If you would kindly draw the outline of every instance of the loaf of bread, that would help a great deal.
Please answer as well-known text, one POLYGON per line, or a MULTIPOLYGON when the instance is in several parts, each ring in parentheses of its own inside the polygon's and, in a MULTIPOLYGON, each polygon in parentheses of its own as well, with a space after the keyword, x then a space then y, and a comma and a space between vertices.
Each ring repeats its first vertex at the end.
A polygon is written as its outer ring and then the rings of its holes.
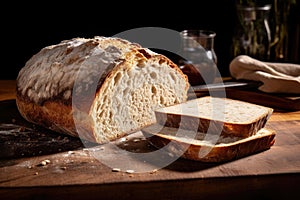
POLYGON ((155 112, 157 123, 169 127, 187 129, 206 133, 207 132, 224 136, 237 137, 246 138, 254 134, 259 130, 264 127, 267 121, 273 112, 272 108, 254 104, 243 101, 226 98, 207 96, 190 100, 180 104, 157 109, 155 112))
POLYGON ((186 102, 189 85, 187 77, 172 61, 165 56, 154 52, 135 43, 119 38, 97 36, 93 38, 76 38, 62 41, 58 44, 47 46, 31 57, 20 71, 17 78, 16 101, 20 114, 28 121, 55 131, 67 134, 93 142, 102 143, 114 140, 155 122, 154 110, 159 108, 186 102))
POLYGON ((208 135, 200 132, 196 132, 189 130, 173 128, 159 125, 160 124, 154 124, 142 129, 143 133, 148 139, 152 145, 159 149, 165 147, 174 156, 182 157, 183 158, 203 162, 227 162, 257 153, 267 150, 275 143, 275 136, 276 134, 274 130, 265 128, 260 129, 257 133, 247 138, 235 137, 226 137, 215 135, 208 135))

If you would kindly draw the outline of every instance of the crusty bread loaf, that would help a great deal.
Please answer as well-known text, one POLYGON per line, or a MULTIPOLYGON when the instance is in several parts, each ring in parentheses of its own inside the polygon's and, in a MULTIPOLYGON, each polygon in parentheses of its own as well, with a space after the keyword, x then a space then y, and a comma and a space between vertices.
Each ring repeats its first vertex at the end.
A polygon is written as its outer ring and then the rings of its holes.
POLYGON ((75 38, 63 41, 58 44, 49 46, 44 48, 27 61, 25 65, 20 71, 17 78, 16 101, 20 113, 26 120, 58 132, 64 133, 97 143, 103 143, 114 140, 155 122, 154 110, 163 107, 186 102, 189 85, 187 78, 178 67, 178 66, 165 56, 154 52, 135 43, 119 38, 97 36, 93 38, 75 38))
POLYGON ((226 137, 210 134, 206 134, 189 130, 165 127, 158 124, 154 124, 142 129, 142 133, 147 137, 151 144, 157 148, 161 148, 165 147, 172 155, 187 159, 204 162, 225 162, 237 159, 269 149, 275 142, 275 131, 270 129, 264 128, 260 129, 257 133, 247 138, 235 137, 226 137))
POLYGON ((267 121, 273 112, 273 109, 268 107, 258 105, 242 101, 218 97, 206 96, 187 101, 183 103, 158 109, 155 112, 157 123, 169 127, 179 128, 191 130, 196 130, 200 132, 205 132, 209 131, 211 133, 220 134, 224 136, 233 136, 246 138, 254 134, 259 130, 264 127, 267 121))

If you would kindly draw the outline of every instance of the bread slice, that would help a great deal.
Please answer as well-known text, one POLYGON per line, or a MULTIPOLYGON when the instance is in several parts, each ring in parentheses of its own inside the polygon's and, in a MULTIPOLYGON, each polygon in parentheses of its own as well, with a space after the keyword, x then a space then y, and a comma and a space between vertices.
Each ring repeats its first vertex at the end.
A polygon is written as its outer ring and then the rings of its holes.
POLYGON ((186 102, 189 85, 187 77, 178 66, 165 56, 154 52, 135 43, 119 38, 97 36, 93 38, 73 38, 44 48, 30 58, 19 72, 17 79, 16 102, 21 115, 28 121, 58 132, 67 134, 98 143, 103 143, 114 140, 155 122, 154 110, 163 107, 186 102))
POLYGON ((155 110, 156 119, 159 124, 169 127, 171 127, 192 130, 206 133, 207 132, 214 134, 220 134, 224 136, 237 137, 245 138, 255 134, 259 130, 264 127, 267 121, 273 112, 273 109, 268 107, 258 105, 242 101, 218 97, 206 96, 195 99, 189 100, 183 103, 155 110))
POLYGON ((275 142, 275 136, 276 134, 274 130, 265 128, 260 129, 256 134, 246 138, 236 137, 227 137, 191 131, 191 130, 180 129, 168 127, 164 127, 158 124, 154 124, 142 129, 142 132, 152 145, 159 149, 165 147, 168 152, 174 155, 187 159, 204 162, 226 162, 261 152, 270 148, 275 142))

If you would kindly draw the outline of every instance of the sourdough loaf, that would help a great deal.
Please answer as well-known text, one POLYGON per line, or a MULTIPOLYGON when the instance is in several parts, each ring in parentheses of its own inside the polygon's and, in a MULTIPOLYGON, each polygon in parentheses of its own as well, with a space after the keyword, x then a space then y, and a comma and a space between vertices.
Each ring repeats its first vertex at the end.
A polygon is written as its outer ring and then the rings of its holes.
POLYGON ((267 121, 273 112, 273 109, 271 108, 242 101, 218 97, 207 96, 187 101, 181 104, 174 105, 163 108, 158 108, 155 112, 157 123, 168 127, 179 128, 203 132, 209 132, 212 134, 218 134, 231 137, 233 136, 245 138, 255 134, 259 130, 264 127, 267 121))
POLYGON ((189 85, 187 78, 178 67, 178 66, 165 56, 154 52, 135 43, 119 38, 97 36, 93 38, 76 38, 62 41, 58 44, 47 46, 31 57, 20 71, 17 78, 16 101, 20 114, 28 121, 58 132, 67 134, 98 143, 103 143, 114 140, 155 122, 154 110, 163 107, 186 102, 189 85))
POLYGON ((257 153, 270 149, 275 142, 275 136, 276 134, 274 130, 266 128, 261 129, 255 134, 246 138, 231 136, 227 136, 209 135, 199 132, 196 133, 190 130, 173 128, 159 125, 160 124, 153 124, 142 129, 142 132, 148 139, 152 145, 159 149, 165 147, 171 154, 187 159, 203 162, 227 162, 257 153))

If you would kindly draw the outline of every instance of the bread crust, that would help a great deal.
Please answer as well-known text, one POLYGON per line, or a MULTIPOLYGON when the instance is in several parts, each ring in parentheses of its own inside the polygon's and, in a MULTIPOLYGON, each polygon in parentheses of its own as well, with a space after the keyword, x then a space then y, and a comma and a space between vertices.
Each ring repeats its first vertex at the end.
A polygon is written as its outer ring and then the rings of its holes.
POLYGON ((255 134, 259 130, 265 126, 271 114, 271 113, 265 115, 250 123, 241 124, 225 122, 220 121, 211 119, 201 118, 197 118, 189 116, 184 116, 177 114, 168 114, 160 112, 156 112, 156 118, 159 123, 168 127, 179 128, 191 130, 196 130, 200 132, 207 132, 208 130, 213 133, 219 133, 223 136, 236 136, 245 138, 255 134))
MULTIPOLYGON (((125 70, 131 67, 131 62, 136 61, 158 60, 165 63, 170 67, 177 71, 185 81, 186 97, 182 97, 184 102, 187 98, 187 91, 189 87, 187 76, 180 70, 178 66, 169 59, 163 55, 157 54, 137 44, 119 38, 103 37, 98 36, 89 39, 83 38, 74 38, 70 40, 65 40, 58 44, 49 46, 42 49, 30 59, 20 71, 17 78, 16 95, 16 104, 21 115, 28 121, 55 131, 73 136, 78 138, 78 128, 81 132, 80 137, 89 141, 102 143, 104 141, 98 141, 94 129, 94 125, 90 123, 91 115, 91 108, 94 98, 101 93, 104 86, 111 78, 117 70, 125 70), (80 108, 74 110, 74 102, 72 102, 74 84, 76 77, 78 82, 82 81, 86 83, 86 88, 79 92, 82 98, 77 102, 80 108), (75 123, 73 114, 79 110, 85 119, 75 123), (89 65, 100 65, 105 63, 106 69, 98 67, 90 70, 89 65), (83 70, 88 69, 85 74, 78 76, 78 71, 83 70), (96 91, 90 89, 93 84, 97 86, 96 91)), ((117 136, 112 136, 111 141, 129 133, 122 133, 117 136)))
POLYGON ((235 141, 230 142, 225 144, 209 144, 202 140, 200 142, 189 139, 182 139, 181 137, 171 136, 169 135, 172 131, 153 132, 152 130, 147 127, 141 130, 153 146, 159 149, 165 147, 173 154, 177 154, 181 157, 187 159, 196 161, 205 162, 217 163, 226 162, 234 160, 254 154, 270 149, 275 142, 275 136, 276 134, 274 130, 265 128, 262 128, 257 134, 247 138, 235 138, 235 141))
MULTIPOLYGON (((235 102, 239 102, 245 106, 250 105, 254 110, 256 106, 258 110, 259 109, 264 109, 265 111, 253 120, 249 121, 239 122, 229 121, 225 119, 216 119, 212 117, 210 118, 203 116, 193 116, 188 113, 181 114, 169 111, 165 111, 164 109, 160 109, 155 111, 156 118, 158 123, 164 126, 176 128, 180 128, 190 130, 196 130, 200 132, 208 132, 218 134, 220 133, 223 136, 235 137, 239 137, 246 138, 257 133, 257 131, 264 127, 273 112, 272 108, 265 107, 236 100, 226 98, 222 98, 206 96, 201 98, 204 99, 218 99, 224 103, 224 113, 232 113, 232 115, 239 115, 239 113, 234 113, 238 111, 238 107, 231 110, 226 108, 225 102, 231 102, 233 106, 235 102)), ((199 109, 200 110, 204 108, 202 105, 197 108, 196 102, 194 105, 194 110, 199 109)), ((194 100, 194 102, 199 101, 200 102, 200 98, 194 100)), ((212 103, 204 106, 214 105, 212 103)), ((181 106, 185 109, 184 105, 181 106)))

